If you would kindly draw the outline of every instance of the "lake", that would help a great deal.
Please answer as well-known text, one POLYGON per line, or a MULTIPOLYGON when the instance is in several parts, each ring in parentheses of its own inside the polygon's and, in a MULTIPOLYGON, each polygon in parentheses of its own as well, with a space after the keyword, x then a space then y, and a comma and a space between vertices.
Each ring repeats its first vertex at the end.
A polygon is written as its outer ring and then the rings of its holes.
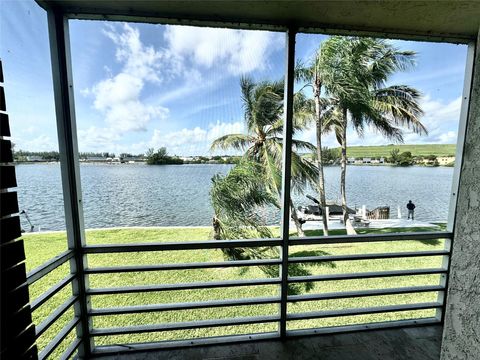
MULTIPOLYGON (((213 212, 210 205, 209 194, 212 176, 218 173, 226 174, 232 165, 215 164, 150 166, 142 164, 80 164, 81 173, 85 227, 92 228, 123 226, 210 226, 213 212)), ((409 167, 405 168, 385 166, 349 166, 347 170, 347 199, 350 207, 360 207, 365 204, 369 210, 379 206, 391 206, 391 217, 397 216, 397 206, 401 206, 404 217, 406 212, 405 205, 410 198, 416 205, 416 220, 445 222, 447 218, 453 171, 451 167, 409 167)), ((33 224, 43 230, 61 230, 65 228, 62 190, 59 164, 22 164, 16 166, 20 210, 26 210, 33 224)), ((326 167, 325 171, 327 199, 336 201, 340 199, 339 185, 340 167, 326 167)), ((277 223, 279 218, 278 210, 266 209, 260 213, 270 223, 277 223)), ((311 204, 302 194, 294 194, 295 206, 311 204)), ((30 229, 25 218, 22 214, 22 226, 26 229, 30 229)), ((307 190, 305 194, 316 195, 311 191, 307 190)))

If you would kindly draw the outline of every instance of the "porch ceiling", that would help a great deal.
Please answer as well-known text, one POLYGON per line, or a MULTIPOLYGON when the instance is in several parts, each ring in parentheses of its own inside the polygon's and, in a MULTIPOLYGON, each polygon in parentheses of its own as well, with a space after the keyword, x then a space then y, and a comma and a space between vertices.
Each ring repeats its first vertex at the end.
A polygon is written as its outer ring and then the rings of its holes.
POLYGON ((362 33, 381 33, 401 37, 449 41, 468 41, 474 39, 480 26, 480 1, 471 0, 443 1, 436 0, 424 1, 393 1, 381 0, 377 1, 353 0, 336 1, 328 0, 307 1, 303 0, 266 1, 238 0, 213 1, 209 0, 148 1, 144 0, 132 1, 104 0, 100 1, 88 0, 36 0, 44 9, 52 6, 60 8, 65 12, 81 18, 103 19, 151 22, 176 23, 188 22, 192 24, 211 26, 222 26, 244 28, 248 27, 272 29, 280 29, 290 24, 297 26, 304 31, 314 28, 332 33, 345 33, 346 29, 362 33))

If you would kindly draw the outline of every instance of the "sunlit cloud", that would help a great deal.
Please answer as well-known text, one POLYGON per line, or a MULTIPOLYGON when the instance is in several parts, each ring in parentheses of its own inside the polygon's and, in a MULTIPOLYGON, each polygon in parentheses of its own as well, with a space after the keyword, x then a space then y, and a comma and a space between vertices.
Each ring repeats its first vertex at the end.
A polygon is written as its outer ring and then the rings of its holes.
POLYGON ((142 101, 142 92, 147 83, 160 83, 163 79, 161 75, 167 73, 160 70, 166 60, 174 72, 179 71, 177 62, 172 60, 172 56, 168 51, 157 50, 152 46, 146 46, 141 42, 139 30, 125 23, 119 33, 114 26, 108 26, 103 33, 116 45, 116 60, 123 65, 121 72, 98 82, 90 89, 83 89, 82 94, 87 95, 93 95, 94 99, 93 105, 104 117, 106 123, 112 130, 121 134, 131 131, 146 131, 148 123, 154 119, 165 119, 168 114, 168 109, 158 105, 150 105, 142 101))
POLYGON ((268 65, 268 58, 273 52, 283 47, 282 35, 276 33, 261 31, 251 31, 227 29, 203 28, 184 26, 167 26, 164 36, 172 52, 191 59, 193 62, 206 68, 218 67, 225 68, 233 75, 237 75, 249 73, 256 70, 264 70, 268 65))
MULTIPOLYGON (((222 136, 233 133, 244 133, 244 127, 242 122, 233 122, 229 123, 223 122, 217 122, 215 123, 210 123, 207 128, 196 127, 192 128, 185 128, 179 131, 165 133, 158 129, 155 129, 151 140, 145 145, 151 148, 157 149, 161 147, 166 147, 172 153, 179 155, 196 155, 208 153, 212 142, 216 139, 222 136)), ((228 151, 224 151, 221 153, 231 153, 228 151)))

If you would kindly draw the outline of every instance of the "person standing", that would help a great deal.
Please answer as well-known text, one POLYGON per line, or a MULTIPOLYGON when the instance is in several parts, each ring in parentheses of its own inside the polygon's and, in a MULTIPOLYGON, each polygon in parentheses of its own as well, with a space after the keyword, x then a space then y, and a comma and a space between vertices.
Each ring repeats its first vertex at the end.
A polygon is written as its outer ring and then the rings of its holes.
POLYGON ((412 221, 413 219, 414 221, 414 210, 416 207, 412 200, 409 200, 409 201, 406 206, 408 210, 408 218, 409 220, 411 216, 412 221))

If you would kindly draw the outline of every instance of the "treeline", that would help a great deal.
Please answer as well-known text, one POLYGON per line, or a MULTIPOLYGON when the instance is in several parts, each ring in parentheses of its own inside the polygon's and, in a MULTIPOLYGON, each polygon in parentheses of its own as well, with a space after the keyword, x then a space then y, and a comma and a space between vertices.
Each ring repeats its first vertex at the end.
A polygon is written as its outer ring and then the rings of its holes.
POLYGON ((184 159, 184 163, 189 164, 206 164, 210 163, 219 164, 238 164, 241 158, 240 156, 214 156, 210 157, 202 156, 194 156, 196 157, 192 157, 186 158, 184 159))
MULTIPOLYGON (((34 157, 46 161, 60 161, 60 156, 58 151, 42 151, 38 152, 19 150, 17 151, 13 151, 13 156, 15 161, 29 161, 29 159, 34 157)), ((103 152, 79 152, 79 158, 82 160, 87 160, 93 158, 103 158, 105 159, 112 158, 112 159, 117 157, 115 153, 103 152)), ((143 154, 138 154, 138 155, 127 153, 121 153, 118 158, 123 159, 138 158, 142 159, 146 156, 143 154)))
POLYGON ((165 147, 161 147, 156 151, 152 148, 148 149, 146 156, 146 163, 149 165, 165 165, 169 164, 174 165, 180 165, 184 163, 183 159, 175 156, 169 156, 165 147))
MULTIPOLYGON (((436 155, 418 156, 413 156, 411 152, 407 151, 400 153, 400 149, 395 149, 391 151, 390 155, 387 159, 388 162, 394 165, 399 166, 410 166, 415 165, 434 166, 438 166, 440 165, 436 155)), ((452 163, 445 165, 448 166, 454 166, 454 161, 450 162, 452 163)))
POLYGON ((18 151, 13 151, 13 156, 15 161, 27 161, 29 156, 30 157, 34 157, 32 156, 38 157, 46 161, 59 161, 60 157, 58 151, 53 151, 33 152, 20 150, 18 151))

